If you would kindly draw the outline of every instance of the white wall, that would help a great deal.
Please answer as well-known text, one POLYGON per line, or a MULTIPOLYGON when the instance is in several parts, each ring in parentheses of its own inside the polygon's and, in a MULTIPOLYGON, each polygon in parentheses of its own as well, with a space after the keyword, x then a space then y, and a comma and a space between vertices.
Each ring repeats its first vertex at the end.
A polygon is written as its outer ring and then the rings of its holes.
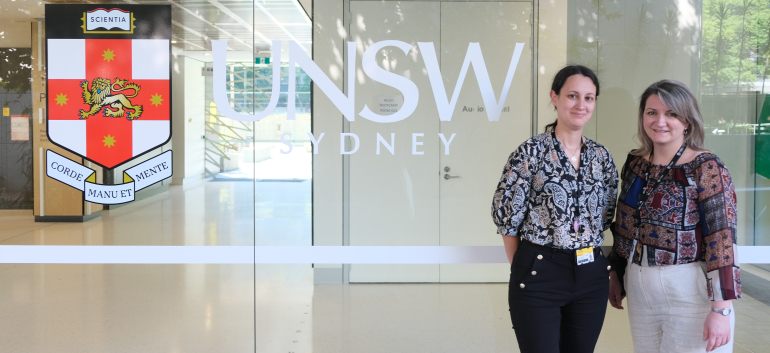
POLYGON ((567 64, 567 46, 568 28, 567 24, 568 12, 568 0, 556 0, 545 2, 540 2, 539 9, 537 58, 537 116, 538 132, 544 131, 545 126, 556 120, 556 114, 550 101, 550 93, 552 81, 557 72, 567 64))
POLYGON ((172 122, 173 170, 172 185, 181 185, 199 181, 203 179, 204 169, 204 158, 205 140, 201 138, 204 134, 205 78, 201 74, 201 69, 205 63, 183 56, 175 56, 172 65, 172 122))

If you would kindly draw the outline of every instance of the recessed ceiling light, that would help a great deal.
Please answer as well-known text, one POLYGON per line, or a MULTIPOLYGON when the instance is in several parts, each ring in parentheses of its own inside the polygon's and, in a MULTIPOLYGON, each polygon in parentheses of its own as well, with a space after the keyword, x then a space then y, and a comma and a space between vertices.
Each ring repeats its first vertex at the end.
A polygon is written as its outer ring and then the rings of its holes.
POLYGON ((172 44, 176 44, 178 42, 176 40, 172 40, 171 42, 172 44))

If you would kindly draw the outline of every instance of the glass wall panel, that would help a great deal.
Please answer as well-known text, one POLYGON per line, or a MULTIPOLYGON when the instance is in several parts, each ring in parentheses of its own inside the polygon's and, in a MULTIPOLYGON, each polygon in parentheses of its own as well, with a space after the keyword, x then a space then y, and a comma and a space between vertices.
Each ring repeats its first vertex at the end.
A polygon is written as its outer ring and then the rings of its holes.
MULTIPOLYGON (((728 168, 735 184, 738 197, 739 222, 738 245, 766 246, 770 244, 770 225, 766 211, 770 201, 766 157, 769 153, 765 140, 768 111, 766 97, 769 89, 765 87, 767 76, 767 47, 770 43, 768 35, 770 28, 770 9, 766 2, 744 1, 721 1, 705 0, 703 4, 703 44, 701 56, 702 68, 700 83, 701 103, 707 137, 706 145, 720 156, 728 168)), ((765 263, 742 264, 742 279, 746 300, 740 303, 749 310, 763 310, 770 304, 765 289, 768 283, 770 267, 765 263)), ((759 328, 757 324, 744 317, 736 329, 736 337, 743 337, 741 344, 746 348, 753 351, 765 349, 761 340, 768 340, 767 331, 759 328)), ((768 316, 764 315, 759 322, 765 322, 768 316)))
MULTIPOLYGON (((583 64, 598 73, 602 91, 583 135, 608 147, 619 170, 629 151, 637 147, 637 111, 641 92, 656 80, 673 79, 685 83, 698 96, 706 130, 706 148, 719 155, 731 173, 738 197, 738 245, 752 253, 741 265, 742 298, 736 302, 735 352, 764 351, 768 341, 770 267, 754 246, 770 246, 770 103, 769 90, 770 4, 763 0, 551 0, 547 1, 299 0, 127 0, 93 4, 87 1, 53 0, 42 2, 0 0, 0 235, 0 299, 0 340, 10 352, 156 351, 291 352, 518 352, 507 303, 511 269, 489 212, 493 194, 510 153, 557 117, 549 95, 554 74, 567 64, 583 64), (74 169, 95 172, 84 176, 82 190, 94 183, 108 190, 136 184, 166 169, 159 161, 170 153, 170 175, 139 189, 128 202, 89 202, 88 193, 51 176, 51 151, 74 169), (141 76, 157 64, 137 49, 144 48, 148 57, 168 49, 168 76, 141 76), (66 6, 80 6, 71 32, 51 33, 66 6), (110 103, 94 103, 96 79, 107 80, 110 103), (89 152, 98 147, 111 159, 125 149, 131 155, 109 166, 89 152), (168 6, 169 18, 142 18, 141 11, 156 5, 168 6), (163 21, 171 26, 168 39, 146 29, 163 21), (84 132, 57 133, 56 123, 86 126, 84 132), (171 136, 141 151, 142 136, 171 136), (52 39, 69 41, 51 56, 52 39), (87 22, 91 19, 119 24, 91 28, 87 22), (129 74, 109 70, 118 62, 130 67, 129 74), (166 40, 165 46, 149 48, 144 40, 166 40), (85 141, 82 148, 61 142, 85 141), (83 119, 88 109, 100 113, 83 119), (123 19, 137 26, 123 28, 123 19)), ((609 308, 596 352, 633 350, 627 312, 609 308)), ((605 232, 604 252, 613 244, 611 233, 605 232)))
POLYGON ((701 83, 706 128, 715 150, 729 155, 726 159, 729 166, 738 171, 738 192, 746 201, 742 206, 751 211, 744 216, 743 223, 747 229, 742 240, 748 245, 769 245, 767 237, 768 230, 767 217, 762 217, 762 209, 767 206, 767 174, 763 156, 767 154, 764 148, 762 136, 765 132, 762 124, 766 123, 765 100, 766 93, 765 82, 767 78, 766 46, 770 43, 767 34, 770 25, 767 21, 770 11, 765 4, 741 1, 730 2, 704 1, 704 22, 703 72, 701 83))
MULTIPOLYGON (((767 218, 762 215, 767 200, 761 164, 763 159, 762 125, 765 96, 767 29, 767 3, 754 1, 705 1, 701 2, 655 1, 575 1, 539 2, 538 111, 538 125, 541 129, 556 117, 548 97, 550 81, 557 70, 565 64, 583 64, 597 71, 601 84, 601 93, 592 119, 584 135, 608 146, 619 168, 629 151, 640 145, 636 137, 639 97, 647 86, 661 79, 673 79, 685 83, 698 97, 706 131, 705 147, 718 155, 728 168, 736 189, 738 201, 738 222, 736 238, 739 246, 766 245, 767 218)), ((756 326, 764 324, 766 315, 752 315, 756 312, 766 312, 768 303, 766 295, 759 289, 767 286, 769 266, 741 259, 743 298, 735 302, 738 319, 736 327, 736 350, 762 351, 768 336, 756 326)), ((607 232, 605 245, 611 244, 611 238, 607 232)), ((763 256, 758 262, 768 262, 763 256)))
POLYGON ((530 136, 532 95, 532 2, 356 1, 328 1, 314 7, 314 33, 313 60, 334 85, 325 86, 313 74, 313 133, 316 139, 324 134, 313 157, 313 247, 350 246, 353 262, 315 261, 313 270, 312 323, 312 350, 330 352, 437 350, 442 351, 508 351, 516 345, 511 331, 506 302, 508 266, 501 261, 442 261, 432 249, 460 249, 500 246, 500 237, 489 217, 490 198, 508 154, 530 136), (335 88, 354 101, 351 117, 342 109, 335 88), (390 81, 378 69, 408 80, 390 81), (366 258, 366 249, 379 249, 376 259, 366 258))
MULTIPOLYGON (((133 351, 168 352, 215 351, 240 352, 254 350, 254 269, 253 260, 255 205, 253 122, 242 124, 216 115, 216 108, 207 98, 213 40, 227 40, 228 55, 243 63, 244 72, 254 72, 254 47, 258 47, 255 26, 264 31, 279 29, 280 23, 264 20, 265 12, 249 1, 107 1, 94 5, 89 1, 6 1, 0 1, 0 106, 0 226, 0 298, 3 352, 112 352, 133 351), (96 172, 87 182, 135 196, 127 202, 88 202, 88 183, 84 190, 58 180, 51 170, 51 152, 59 154, 66 165, 96 172), (244 176, 236 181, 221 181, 207 173, 210 150, 219 150, 209 142, 209 130, 239 132, 225 139, 224 159, 248 162, 236 165, 244 176), (157 173, 168 173, 141 189, 140 183, 157 173), (82 130, 60 128, 64 124, 84 126, 82 130), (211 253, 222 254, 228 261, 212 259, 211 253), (95 107, 96 114, 86 117, 82 112, 95 107), (98 87, 99 79, 109 83, 98 87)), ((239 111, 251 114, 257 109, 252 91, 233 84, 227 90, 239 111)), ((292 1, 283 6, 295 10, 292 1)))

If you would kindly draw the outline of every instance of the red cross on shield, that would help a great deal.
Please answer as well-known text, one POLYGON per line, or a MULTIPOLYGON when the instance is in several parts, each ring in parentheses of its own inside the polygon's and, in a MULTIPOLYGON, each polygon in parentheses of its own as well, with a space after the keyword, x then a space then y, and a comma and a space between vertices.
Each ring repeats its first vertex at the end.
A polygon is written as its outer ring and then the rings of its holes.
POLYGON ((171 137, 171 108, 169 39, 47 39, 48 84, 47 88, 48 108, 47 134, 52 142, 101 166, 111 169, 166 143, 171 137))

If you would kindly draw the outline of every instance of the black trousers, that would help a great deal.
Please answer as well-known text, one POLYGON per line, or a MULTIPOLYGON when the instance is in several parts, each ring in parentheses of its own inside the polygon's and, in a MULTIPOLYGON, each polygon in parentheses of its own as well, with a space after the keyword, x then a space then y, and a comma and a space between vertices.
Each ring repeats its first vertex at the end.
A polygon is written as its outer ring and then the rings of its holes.
POLYGON ((509 287, 509 308, 520 351, 524 353, 572 353, 593 352, 603 325, 608 300, 609 278, 609 262, 598 247, 594 249, 594 262, 577 266, 575 250, 564 250, 545 247, 523 240, 513 258, 509 287))

